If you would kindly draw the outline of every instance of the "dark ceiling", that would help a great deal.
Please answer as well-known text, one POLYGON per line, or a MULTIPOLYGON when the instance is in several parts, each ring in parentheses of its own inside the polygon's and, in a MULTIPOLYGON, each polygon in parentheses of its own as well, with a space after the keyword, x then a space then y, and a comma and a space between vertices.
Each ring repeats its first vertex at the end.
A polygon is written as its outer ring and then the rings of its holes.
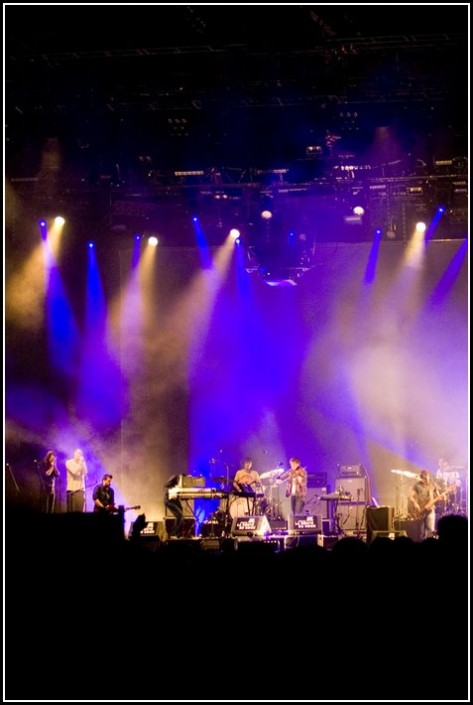
MULTIPOLYGON (((50 157, 49 175, 61 183, 62 197, 81 202, 77 195, 85 190, 112 189, 144 196, 170 194, 175 186, 263 183, 267 172, 285 169, 275 180, 300 184, 341 175, 340 169, 348 163, 372 169, 371 176, 409 177, 421 173, 437 175, 436 162, 457 160, 455 171, 464 171, 468 148, 468 5, 295 5, 275 6, 46 5, 5 7, 6 109, 6 176, 19 189, 28 190, 24 180, 48 177, 44 154, 50 157), (377 149, 380 128, 392 131, 390 148, 377 149), (192 170, 203 172, 189 179, 174 172, 192 170), (61 156, 54 166, 55 152, 61 156)), ((52 194, 36 180, 34 201, 52 194)))

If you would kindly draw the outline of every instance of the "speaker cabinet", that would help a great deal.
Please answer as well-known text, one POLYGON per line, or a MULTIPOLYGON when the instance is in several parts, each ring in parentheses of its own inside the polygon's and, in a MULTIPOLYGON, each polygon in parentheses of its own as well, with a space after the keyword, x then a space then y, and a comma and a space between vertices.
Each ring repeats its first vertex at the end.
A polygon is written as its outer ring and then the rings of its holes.
POLYGON ((393 530, 389 531, 377 530, 372 531, 372 536, 371 540, 373 541, 377 538, 388 538, 393 540, 399 537, 407 537, 407 532, 404 530, 393 530))
POLYGON ((394 528, 396 531, 400 531, 404 530, 409 538, 415 542, 419 542, 422 540, 421 533, 421 520, 395 520, 394 523, 394 528))
POLYGON ((369 544, 374 537, 372 532, 389 532, 394 530, 394 507, 382 506, 380 507, 366 507, 366 514, 367 541, 369 544))
POLYGON ((334 512, 334 517, 335 527, 339 529, 344 533, 362 531, 366 530, 366 505, 362 502, 343 502, 341 501, 337 503, 334 512))
MULTIPOLYGON (((187 499, 183 500, 181 499, 182 508, 184 517, 194 517, 194 500, 187 499)), ((171 511, 165 505, 165 517, 173 518, 174 516, 171 511)))
POLYGON ((348 493, 351 495, 351 502, 355 503, 362 502, 368 505, 371 500, 369 496, 369 490, 368 479, 365 477, 336 477, 335 490, 336 492, 340 491, 341 494, 348 493))
MULTIPOLYGON (((182 524, 181 529, 181 538, 190 538, 195 537, 196 533, 196 523, 195 518, 185 517, 182 524)), ((175 526, 176 522, 176 518, 165 517, 165 527, 166 533, 168 537, 172 532, 175 526)))
POLYGON ((165 530, 164 521, 156 521, 147 521, 137 535, 135 533, 134 526, 135 522, 130 525, 129 536, 130 539, 135 538, 139 538, 141 542, 149 539, 153 539, 157 538, 164 541, 165 535, 165 530))
POLYGON ((307 490, 307 494, 304 507, 304 512, 313 515, 319 516, 324 519, 330 519, 330 503, 326 501, 321 500, 320 497, 328 493, 329 491, 328 485, 324 487, 309 487, 307 490))

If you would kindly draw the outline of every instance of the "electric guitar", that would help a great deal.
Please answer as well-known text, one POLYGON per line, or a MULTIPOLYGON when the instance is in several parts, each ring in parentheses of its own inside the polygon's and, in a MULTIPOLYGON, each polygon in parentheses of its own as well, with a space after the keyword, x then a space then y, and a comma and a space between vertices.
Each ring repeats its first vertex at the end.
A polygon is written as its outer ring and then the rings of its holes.
POLYGON ((124 507, 120 505, 118 507, 115 505, 109 505, 103 508, 103 513, 113 514, 116 513, 123 513, 130 510, 137 510, 141 508, 141 505, 136 505, 132 506, 124 507))
POLYGON ((443 493, 432 499, 427 502, 422 508, 418 509, 411 504, 409 513, 416 519, 420 519, 426 516, 432 509, 436 503, 444 499, 451 493, 457 489, 456 485, 450 485, 443 493))

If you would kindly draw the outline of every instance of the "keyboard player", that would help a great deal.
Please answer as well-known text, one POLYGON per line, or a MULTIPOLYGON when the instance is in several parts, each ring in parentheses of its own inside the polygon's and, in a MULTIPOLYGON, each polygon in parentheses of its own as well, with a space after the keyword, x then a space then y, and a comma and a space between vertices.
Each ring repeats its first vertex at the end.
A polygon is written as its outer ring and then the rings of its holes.
POLYGON ((237 472, 233 481, 233 493, 238 496, 244 495, 246 499, 246 511, 242 510, 244 514, 251 514, 255 513, 255 501, 257 497, 264 496, 261 480, 258 472, 252 469, 253 464, 251 458, 247 457, 243 459, 242 467, 237 472), (250 506, 248 497, 253 494, 253 506, 250 506))
POLYGON ((186 475, 186 473, 173 475, 164 485, 164 502, 165 506, 172 514, 175 518, 175 524, 172 531, 171 531, 169 536, 180 537, 183 524, 184 512, 181 499, 169 490, 182 486, 182 477, 186 475))

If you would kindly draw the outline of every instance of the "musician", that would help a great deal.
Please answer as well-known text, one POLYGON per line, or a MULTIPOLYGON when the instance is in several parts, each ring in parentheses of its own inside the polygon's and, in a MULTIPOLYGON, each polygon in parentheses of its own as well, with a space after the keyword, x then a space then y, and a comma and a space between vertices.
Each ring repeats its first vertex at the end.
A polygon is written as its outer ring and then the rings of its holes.
POLYGON ((57 468, 57 461, 55 453, 51 450, 46 453, 46 454, 40 465, 40 469, 43 486, 44 498, 44 508, 47 513, 53 513, 55 504, 55 486, 56 478, 60 476, 60 474, 57 468))
POLYGON ((83 512, 85 505, 85 478, 87 474, 87 466, 81 449, 76 449, 71 459, 66 460, 67 482, 66 490, 67 500, 67 512, 83 512))
POLYGON ((94 506, 93 510, 95 513, 110 514, 116 511, 114 500, 114 490, 111 486, 113 476, 107 473, 103 475, 101 483, 96 485, 93 491, 93 498, 94 506))
POLYGON ((251 457, 246 457, 243 461, 242 466, 235 475, 232 485, 232 492, 233 496, 229 501, 230 514, 233 515, 240 513, 245 515, 264 514, 269 505, 264 496, 264 492, 260 476, 257 471, 252 469, 253 463, 251 457))
POLYGON ((438 486, 427 470, 422 470, 419 475, 419 478, 412 488, 409 497, 411 512, 415 517, 421 519, 420 534, 421 540, 432 536, 435 530, 435 504, 439 494, 438 486))
POLYGON ((436 479, 438 483, 443 489, 454 484, 459 488, 461 484, 461 480, 458 466, 452 466, 445 457, 440 457, 438 460, 438 467, 436 473, 436 479))
POLYGON ((291 513, 294 515, 301 514, 303 510, 307 493, 307 473, 306 468, 302 467, 301 460, 297 457, 293 457, 289 459, 290 469, 285 472, 277 478, 280 481, 287 480, 286 491, 286 497, 291 497, 291 513))
POLYGON ((243 460, 243 467, 236 472, 232 487, 238 492, 247 490, 249 486, 253 492, 262 492, 262 483, 259 474, 256 470, 252 470, 253 463, 251 458, 247 457, 243 460))
POLYGON ((172 514, 175 518, 175 523, 173 528, 169 535, 169 536, 180 537, 183 524, 184 512, 181 500, 177 497, 169 497, 169 490, 182 484, 182 474, 175 474, 164 484, 164 502, 165 506, 172 514))

